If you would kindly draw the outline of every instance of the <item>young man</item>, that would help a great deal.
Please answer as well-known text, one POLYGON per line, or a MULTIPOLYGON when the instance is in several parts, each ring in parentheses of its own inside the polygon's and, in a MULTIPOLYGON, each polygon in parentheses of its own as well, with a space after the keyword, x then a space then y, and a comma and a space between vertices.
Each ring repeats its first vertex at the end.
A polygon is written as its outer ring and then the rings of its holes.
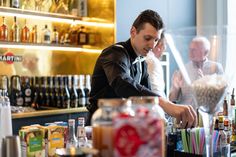
MULTIPOLYGON (((161 32, 163 28, 163 23, 161 18, 157 12, 150 10, 145 10, 137 17, 132 26, 130 32, 130 38, 125 42, 121 42, 113 45, 103 50, 103 51, 97 60, 92 77, 91 93, 90 98, 90 104, 87 108, 91 114, 97 109, 97 100, 101 98, 127 98, 131 96, 160 96, 157 94, 151 91, 151 84, 150 86, 147 70, 147 65, 142 56, 146 56, 149 51, 153 48, 160 38, 161 32)), ((168 113, 168 114, 177 118, 177 121, 182 121, 182 127, 193 127, 196 123, 196 114, 191 106, 183 105, 176 105, 165 99, 161 97, 159 97, 159 103, 163 110, 168 113)))

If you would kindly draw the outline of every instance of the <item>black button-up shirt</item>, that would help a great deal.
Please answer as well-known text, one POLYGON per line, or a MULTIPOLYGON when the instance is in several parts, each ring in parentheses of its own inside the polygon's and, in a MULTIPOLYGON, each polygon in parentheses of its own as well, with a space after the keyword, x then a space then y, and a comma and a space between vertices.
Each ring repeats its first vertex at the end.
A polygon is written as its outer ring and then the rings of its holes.
POLYGON ((104 49, 100 56, 98 58, 94 70, 92 77, 91 91, 90 96, 90 102, 91 104, 87 106, 88 110, 93 113, 97 108, 97 100, 100 98, 127 98, 131 96, 158 96, 157 94, 151 91, 151 86, 149 81, 149 77, 147 71, 147 65, 145 61, 141 62, 142 66, 141 80, 139 84, 140 74, 140 69, 139 71, 140 66, 138 62, 134 62, 137 57, 138 57, 132 47, 130 39, 125 42, 121 42, 104 49))

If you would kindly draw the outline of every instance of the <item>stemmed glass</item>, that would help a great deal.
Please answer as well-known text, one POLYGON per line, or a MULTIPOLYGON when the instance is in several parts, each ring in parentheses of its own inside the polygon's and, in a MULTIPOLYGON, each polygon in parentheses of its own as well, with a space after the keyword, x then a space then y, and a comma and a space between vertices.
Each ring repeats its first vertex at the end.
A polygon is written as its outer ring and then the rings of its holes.
MULTIPOLYGON (((176 62, 183 77, 190 90, 189 91, 195 104, 198 108, 200 114, 202 115, 205 134, 206 148, 206 157, 214 157, 212 138, 213 126, 213 116, 223 105, 222 101, 227 90, 231 88, 235 87, 234 81, 234 76, 235 70, 232 70, 234 63, 233 64, 234 53, 236 49, 235 45, 236 41, 236 34, 235 29, 231 28, 227 26, 204 26, 200 27, 192 27, 167 31, 166 37, 169 48, 171 52, 174 57, 176 62), (189 53, 189 46, 192 39, 197 36, 202 36, 207 38, 210 42, 211 47, 208 56, 207 55, 208 60, 221 64, 224 70, 223 74, 212 73, 208 73, 198 78, 194 77, 195 73, 190 70, 186 68, 186 64, 189 60, 188 51, 189 53)), ((213 65, 211 68, 211 64, 207 64, 209 70, 216 68, 213 65)), ((200 67, 202 68, 204 74, 204 67, 200 67)))

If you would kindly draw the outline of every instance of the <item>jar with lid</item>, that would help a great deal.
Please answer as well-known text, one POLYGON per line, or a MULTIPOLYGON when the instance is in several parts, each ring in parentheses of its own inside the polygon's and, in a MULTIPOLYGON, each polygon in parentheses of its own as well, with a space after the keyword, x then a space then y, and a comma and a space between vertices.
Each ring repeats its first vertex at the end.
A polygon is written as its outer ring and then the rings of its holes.
POLYGON ((153 96, 143 96, 141 97, 135 96, 131 97, 129 97, 129 100, 131 100, 132 107, 136 114, 142 114, 143 111, 149 112, 149 113, 158 118, 166 119, 165 118, 165 114, 163 110, 159 105, 159 97, 153 96))
POLYGON ((99 151, 98 155, 95 157, 112 157, 113 155, 113 119, 120 113, 124 112, 128 113, 129 111, 128 107, 127 109, 127 104, 128 106, 130 105, 130 101, 126 99, 122 99, 116 98, 118 99, 99 99, 98 102, 99 109, 93 114, 91 122, 92 124, 93 129, 92 133, 93 147, 99 151))
POLYGON ((114 132, 114 157, 132 156, 138 157, 149 156, 165 156, 165 137, 164 128, 165 130, 164 123, 164 114, 163 110, 159 107, 159 98, 157 97, 147 96, 149 97, 130 97, 129 99, 131 102, 131 108, 134 114, 133 116, 119 117, 114 120, 114 126, 113 124, 114 132))

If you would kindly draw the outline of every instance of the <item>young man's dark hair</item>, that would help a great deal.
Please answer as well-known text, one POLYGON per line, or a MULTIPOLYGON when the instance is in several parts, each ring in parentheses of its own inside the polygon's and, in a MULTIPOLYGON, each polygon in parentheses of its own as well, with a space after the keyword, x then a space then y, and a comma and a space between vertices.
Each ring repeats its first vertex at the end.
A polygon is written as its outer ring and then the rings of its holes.
POLYGON ((146 10, 142 12, 141 13, 136 19, 133 24, 133 25, 137 30, 138 33, 142 28, 143 30, 143 26, 145 23, 149 23, 155 28, 157 29, 155 30, 159 30, 163 28, 164 26, 162 19, 158 13, 153 11, 154 10, 146 10))

